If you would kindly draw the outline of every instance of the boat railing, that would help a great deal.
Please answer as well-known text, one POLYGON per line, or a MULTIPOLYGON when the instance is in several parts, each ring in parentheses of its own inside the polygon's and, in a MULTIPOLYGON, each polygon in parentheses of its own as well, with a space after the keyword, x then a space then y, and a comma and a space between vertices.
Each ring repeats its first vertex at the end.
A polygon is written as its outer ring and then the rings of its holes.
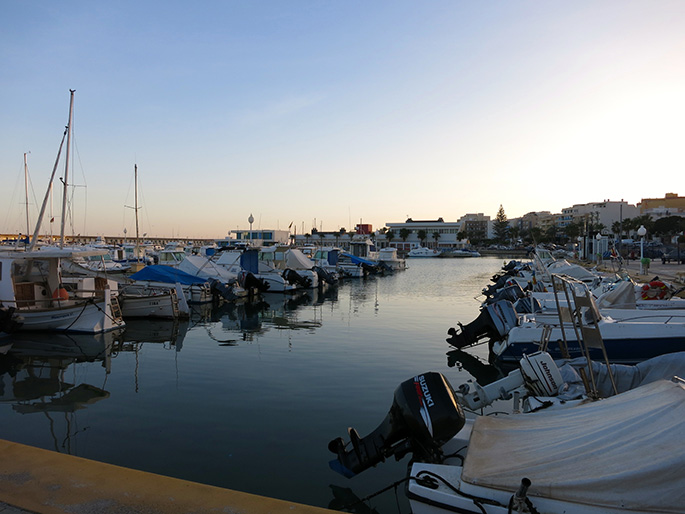
MULTIPOLYGON (((567 338, 565 326, 570 322, 583 355, 586 359, 589 373, 589 378, 585 373, 584 368, 580 369, 582 379, 589 397, 599 398, 597 384, 594 376, 590 353, 590 349, 597 349, 601 351, 609 373, 609 377, 615 393, 618 393, 612 370, 601 333, 600 326, 601 314, 593 296, 586 283, 566 275, 551 274, 555 300, 563 342, 559 342, 565 358, 569 358, 567 338)), ((541 344, 543 350, 546 350, 549 338, 541 344)))

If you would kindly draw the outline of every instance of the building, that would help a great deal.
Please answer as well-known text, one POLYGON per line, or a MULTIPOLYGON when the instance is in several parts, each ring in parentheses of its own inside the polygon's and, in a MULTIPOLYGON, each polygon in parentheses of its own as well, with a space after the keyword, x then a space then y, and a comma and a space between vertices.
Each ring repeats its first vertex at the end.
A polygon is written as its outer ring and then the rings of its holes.
POLYGON ((685 197, 680 197, 675 193, 666 193, 664 198, 653 198, 643 199, 638 205, 641 215, 649 214, 653 220, 665 217, 674 216, 685 216, 685 197))
POLYGON ((247 243, 253 246, 268 246, 278 244, 289 244, 290 240, 290 230, 266 229, 244 230, 237 229, 230 231, 231 237, 216 241, 226 242, 226 245, 241 244, 247 243))
POLYGON ((579 223, 596 225, 600 224, 604 226, 603 233, 607 234, 611 232, 614 223, 639 216, 641 211, 637 206, 629 204, 623 200, 619 201, 603 200, 605 201, 582 204, 575 204, 574 206, 563 209, 559 227, 563 228, 571 223, 579 223))
POLYGON ((442 217, 435 220, 415 220, 409 218, 404 222, 386 222, 387 231, 376 233, 376 240, 379 247, 392 246, 401 251, 407 251, 420 246, 443 249, 448 248, 462 248, 467 242, 458 240, 458 235, 461 231, 462 224, 458 222, 445 222, 442 217), (419 235, 425 235, 425 239, 421 240, 419 235), (402 234, 406 234, 406 238, 402 238, 402 234))
POLYGON ((485 216, 482 212, 475 214, 465 214, 458 221, 461 225, 462 230, 468 240, 474 242, 478 242, 493 238, 493 225, 489 216, 485 216))

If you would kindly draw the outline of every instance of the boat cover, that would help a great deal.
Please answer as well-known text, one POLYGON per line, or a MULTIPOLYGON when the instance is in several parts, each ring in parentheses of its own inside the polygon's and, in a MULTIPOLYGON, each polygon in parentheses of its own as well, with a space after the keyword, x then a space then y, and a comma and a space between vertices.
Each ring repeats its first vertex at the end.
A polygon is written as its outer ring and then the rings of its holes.
POLYGON ((313 261, 310 259, 300 251, 290 249, 286 254, 286 266, 293 269, 298 270, 302 270, 311 269, 314 265, 313 261))
POLYGON ((184 285, 188 285, 205 283, 206 279, 191 275, 179 269, 170 266, 160 265, 150 265, 143 268, 139 271, 129 276, 129 278, 134 280, 149 281, 153 281, 173 284, 178 283, 184 285))
POLYGON ((683 474, 685 467, 685 431, 682 426, 685 415, 685 389, 681 384, 666 380, 659 380, 607 399, 559 410, 499 417, 481 416, 475 421, 461 478, 466 482, 480 486, 512 491, 517 489, 523 476, 533 481, 528 495, 611 509, 670 513, 683 512, 685 493, 683 474))
POLYGON ((635 285, 630 281, 622 281, 616 285, 613 289, 601 295, 596 301, 598 308, 602 309, 606 308, 625 309, 636 309, 635 285))
POLYGON ((182 260, 178 266, 179 269, 197 277, 203 278, 205 281, 210 278, 218 280, 222 282, 229 282, 236 279, 236 275, 230 272, 224 268, 214 263, 210 258, 194 255, 189 255, 182 260))

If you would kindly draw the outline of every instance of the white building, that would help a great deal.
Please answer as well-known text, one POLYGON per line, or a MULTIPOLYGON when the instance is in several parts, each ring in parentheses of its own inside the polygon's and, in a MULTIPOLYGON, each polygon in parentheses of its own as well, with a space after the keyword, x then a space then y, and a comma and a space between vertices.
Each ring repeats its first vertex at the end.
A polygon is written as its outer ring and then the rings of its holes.
POLYGON ((410 218, 403 222, 389 222, 385 224, 388 230, 384 233, 376 232, 376 241, 379 247, 392 246, 401 251, 407 251, 420 246, 425 246, 431 248, 460 248, 466 245, 467 241, 459 241, 457 235, 461 230, 462 226, 461 222, 445 222, 442 217, 435 220, 414 220, 410 218), (406 240, 400 235, 408 230, 406 240), (425 234, 423 242, 418 236, 425 234), (390 232, 392 237, 387 237, 390 232))
POLYGON ((605 201, 583 204, 579 204, 563 209, 560 221, 560 226, 563 227, 571 223, 586 222, 594 224, 602 224, 605 228, 604 233, 607 234, 611 232, 611 228, 614 223, 639 216, 640 212, 637 206, 629 204, 623 200, 617 201, 603 200, 605 201))

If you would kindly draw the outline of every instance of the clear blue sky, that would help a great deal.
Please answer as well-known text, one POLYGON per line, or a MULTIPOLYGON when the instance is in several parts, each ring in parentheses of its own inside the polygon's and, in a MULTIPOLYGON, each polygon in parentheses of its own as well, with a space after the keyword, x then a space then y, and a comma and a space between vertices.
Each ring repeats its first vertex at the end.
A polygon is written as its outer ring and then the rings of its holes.
MULTIPOLYGON (((463 213, 482 212, 494 217, 501 203, 510 219, 534 210, 558 211, 575 203, 625 199, 631 203, 670 192, 685 194, 685 1, 525 1, 509 2, 443 1, 197 1, 4 1, 0 7, 0 89, 3 115, 0 127, 0 168, 2 172, 0 231, 24 231, 23 153, 27 151, 33 190, 30 201, 32 224, 43 198, 68 113, 69 89, 75 89, 74 180, 73 199, 73 233, 114 235, 133 232, 133 169, 137 162, 140 175, 141 232, 159 236, 224 237, 231 229, 247 227, 250 213, 255 217, 254 228, 296 228, 350 229, 361 220, 376 227, 407 218, 457 220, 463 213)), ((59 218, 62 193, 57 193, 53 213, 59 218)))

